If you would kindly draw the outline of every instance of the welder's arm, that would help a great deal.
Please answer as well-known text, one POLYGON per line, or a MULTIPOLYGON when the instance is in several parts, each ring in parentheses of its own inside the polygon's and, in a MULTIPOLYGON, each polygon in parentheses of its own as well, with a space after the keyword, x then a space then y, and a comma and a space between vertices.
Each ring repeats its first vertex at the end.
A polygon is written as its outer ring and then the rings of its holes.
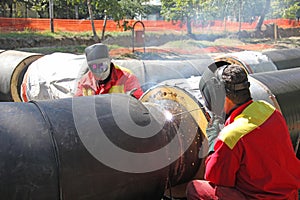
POLYGON ((214 150, 215 141, 219 134, 221 129, 220 128, 220 127, 222 124, 221 120, 222 121, 219 117, 215 116, 213 116, 207 127, 206 132, 208 140, 209 154, 215 151, 214 150))

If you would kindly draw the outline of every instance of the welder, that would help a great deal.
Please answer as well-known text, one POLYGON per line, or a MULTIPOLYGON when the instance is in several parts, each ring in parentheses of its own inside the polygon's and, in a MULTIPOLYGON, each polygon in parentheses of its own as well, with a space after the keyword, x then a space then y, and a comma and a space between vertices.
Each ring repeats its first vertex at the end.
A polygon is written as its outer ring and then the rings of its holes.
POLYGON ((297 158, 294 151, 286 122, 280 111, 267 102, 260 100, 254 101, 249 90, 250 84, 248 81, 247 72, 241 67, 237 65, 227 65, 219 67, 211 65, 207 73, 201 78, 199 86, 207 107, 211 112, 211 121, 206 130, 209 147, 209 152, 205 162, 205 171, 204 180, 194 180, 189 183, 187 187, 187 199, 220 199, 224 200, 261 199, 298 199, 298 190, 300 187, 300 162, 297 158), (225 123, 223 128, 219 125, 223 124, 223 118, 225 123))

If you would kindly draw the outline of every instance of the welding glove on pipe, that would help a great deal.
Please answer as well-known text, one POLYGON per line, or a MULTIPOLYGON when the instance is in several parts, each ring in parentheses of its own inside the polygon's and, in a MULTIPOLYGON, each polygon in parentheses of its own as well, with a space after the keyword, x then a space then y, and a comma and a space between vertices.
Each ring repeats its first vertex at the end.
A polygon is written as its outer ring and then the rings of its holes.
POLYGON ((206 131, 208 142, 208 148, 209 154, 213 153, 214 151, 214 149, 215 141, 219 134, 221 130, 221 127, 223 123, 220 117, 216 116, 213 116, 206 129, 206 131))

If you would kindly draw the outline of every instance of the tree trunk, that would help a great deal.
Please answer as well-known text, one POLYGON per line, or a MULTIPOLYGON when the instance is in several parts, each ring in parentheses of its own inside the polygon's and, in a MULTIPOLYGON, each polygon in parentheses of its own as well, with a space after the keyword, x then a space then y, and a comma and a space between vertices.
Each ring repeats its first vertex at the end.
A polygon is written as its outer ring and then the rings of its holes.
POLYGON ((79 19, 79 12, 78 5, 75 5, 75 19, 79 19))
POLYGON ((10 10, 9 13, 10 11, 9 16, 11 19, 13 16, 13 3, 11 3, 13 2, 9 3, 9 9, 10 10))
POLYGON ((54 21, 53 23, 54 17, 53 2, 53 0, 49 0, 49 11, 50 25, 50 29, 53 34, 54 32, 54 21))
POLYGON ((99 41, 99 37, 98 37, 96 32, 93 18, 93 14, 91 5, 91 1, 89 0, 87 0, 88 11, 89 13, 91 23, 92 27, 93 35, 94 40, 99 41))
POLYGON ((270 7, 270 0, 266 0, 265 6, 262 12, 260 18, 259 16, 259 20, 257 24, 255 29, 257 30, 255 31, 261 31, 261 28, 264 21, 265 16, 267 13, 270 7))
POLYGON ((187 29, 187 34, 190 35, 192 34, 192 29, 191 22, 191 18, 189 17, 187 17, 187 25, 186 23, 187 29))
POLYGON ((105 31, 106 27, 107 17, 106 10, 103 12, 105 13, 103 26, 101 40, 104 40, 105 31))
POLYGON ((25 3, 25 18, 28 18, 28 5, 29 4, 25 3))
POLYGON ((242 17, 241 15, 242 11, 242 0, 239 0, 239 11, 238 15, 239 21, 239 28, 238 32, 240 33, 241 31, 242 17))

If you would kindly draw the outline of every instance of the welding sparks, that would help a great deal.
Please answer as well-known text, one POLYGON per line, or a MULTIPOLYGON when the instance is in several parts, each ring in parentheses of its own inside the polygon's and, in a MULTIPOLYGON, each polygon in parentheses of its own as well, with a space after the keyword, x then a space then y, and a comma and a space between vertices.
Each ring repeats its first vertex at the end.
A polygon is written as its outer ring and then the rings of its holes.
POLYGON ((168 121, 172 121, 173 117, 173 114, 167 110, 165 110, 164 113, 165 117, 168 121))

